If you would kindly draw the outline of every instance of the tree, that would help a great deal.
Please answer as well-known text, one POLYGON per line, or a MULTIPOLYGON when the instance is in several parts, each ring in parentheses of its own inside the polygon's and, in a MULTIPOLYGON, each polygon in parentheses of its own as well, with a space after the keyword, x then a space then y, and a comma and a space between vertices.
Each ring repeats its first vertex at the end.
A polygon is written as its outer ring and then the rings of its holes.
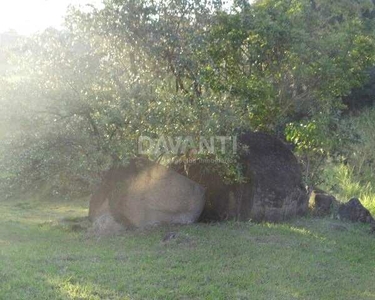
MULTIPOLYGON (((263 0, 251 5, 244 1, 236 1, 231 11, 223 10, 221 1, 195 0, 142 1, 130 0, 111 0, 100 10, 93 8, 88 13, 72 9, 66 17, 66 28, 61 31, 50 29, 42 34, 29 39, 13 56, 19 68, 13 75, 1 80, 0 98, 3 118, 13 125, 13 129, 1 146, 4 159, 0 162, 6 174, 1 182, 8 186, 37 186, 36 182, 53 182, 55 192, 70 192, 76 184, 80 189, 89 190, 100 180, 102 172, 113 167, 126 164, 133 157, 138 155, 137 140, 142 135, 157 137, 164 135, 179 136, 192 136, 195 140, 201 136, 232 135, 239 129, 261 130, 282 134, 289 123, 305 119, 307 123, 323 115, 329 118, 342 107, 340 98, 364 80, 363 72, 374 60, 373 24, 363 20, 363 12, 372 9, 370 5, 341 0, 337 2, 297 0, 263 0)), ((225 177, 236 175, 237 167, 234 163, 220 166, 225 177)))
POLYGON ((374 41, 372 31, 368 29, 362 17, 363 11, 372 7, 371 2, 359 4, 352 1, 281 1, 273 0, 271 1, 259 1, 253 6, 241 9, 235 14, 222 14, 211 36, 210 51, 213 62, 209 67, 212 88, 220 92, 225 91, 240 99, 242 106, 239 110, 245 115, 253 128, 274 132, 278 131, 282 132, 288 122, 297 121, 303 118, 311 118, 321 113, 329 115, 342 108, 341 97, 347 95, 352 88, 361 85, 364 80, 363 69, 374 63, 374 41))

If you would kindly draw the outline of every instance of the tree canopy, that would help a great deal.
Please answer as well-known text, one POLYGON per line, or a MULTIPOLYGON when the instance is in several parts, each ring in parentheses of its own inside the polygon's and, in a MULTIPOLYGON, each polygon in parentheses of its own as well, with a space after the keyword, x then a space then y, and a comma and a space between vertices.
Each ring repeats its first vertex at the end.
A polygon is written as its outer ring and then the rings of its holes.
MULTIPOLYGON (((366 81, 366 70, 375 64, 375 48, 373 10, 373 1, 330 0, 260 0, 251 5, 248 1, 235 1, 230 9, 218 0, 167 0, 163 1, 141 0, 107 0, 103 9, 92 7, 88 12, 72 9, 67 13, 64 30, 49 29, 42 33, 26 39, 17 49, 10 52, 8 57, 17 68, 0 79, 1 126, 7 133, 0 146, 2 175, 2 186, 38 187, 47 180, 53 184, 55 193, 66 193, 75 190, 89 190, 100 180, 102 172, 116 165, 123 165, 137 155, 137 141, 140 136, 198 136, 232 135, 239 130, 260 130, 276 134, 293 142, 302 150, 317 151, 330 151, 332 145, 326 140, 336 134, 332 129, 332 125, 345 107, 342 100, 354 88, 362 86, 366 81)), ((236 172, 236 166, 228 164, 224 167, 230 173, 236 172)))

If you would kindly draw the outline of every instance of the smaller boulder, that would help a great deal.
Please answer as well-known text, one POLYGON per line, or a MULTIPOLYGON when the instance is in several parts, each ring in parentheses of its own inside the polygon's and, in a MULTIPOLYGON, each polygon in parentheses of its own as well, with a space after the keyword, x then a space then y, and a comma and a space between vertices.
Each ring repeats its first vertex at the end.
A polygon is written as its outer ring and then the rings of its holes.
POLYGON ((338 212, 339 218, 342 220, 348 220, 354 222, 358 222, 371 224, 374 229, 375 223, 375 221, 369 211, 363 206, 358 198, 352 198, 349 202, 340 206, 338 212))
POLYGON ((104 202, 95 202, 95 197, 94 195, 91 199, 89 209, 89 220, 93 222, 102 216, 110 213, 109 200, 108 198, 105 198, 104 202))
POLYGON ((100 216, 93 222, 92 227, 88 230, 89 235, 98 236, 98 237, 103 236, 107 236, 116 235, 120 233, 124 230, 123 226, 117 222, 115 220, 110 214, 104 214, 100 216))
POLYGON ((327 216, 331 214, 332 213, 332 209, 338 202, 335 197, 324 192, 319 190, 314 190, 311 195, 310 198, 309 203, 309 207, 313 215, 322 217, 323 216, 327 216))

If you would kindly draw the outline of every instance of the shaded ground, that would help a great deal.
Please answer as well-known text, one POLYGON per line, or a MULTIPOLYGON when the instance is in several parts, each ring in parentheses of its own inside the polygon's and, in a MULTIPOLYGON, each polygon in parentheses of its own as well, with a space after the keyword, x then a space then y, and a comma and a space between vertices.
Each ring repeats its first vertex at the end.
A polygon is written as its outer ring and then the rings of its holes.
POLYGON ((327 219, 301 219, 282 225, 240 223, 204 224, 127 232, 122 237, 102 238, 88 238, 81 229, 86 223, 82 218, 87 215, 87 201, 53 203, 24 201, 0 202, 0 299, 208 299, 375 299, 375 236, 368 235, 368 226, 347 224, 327 219), (167 236, 167 242, 161 242, 167 236))

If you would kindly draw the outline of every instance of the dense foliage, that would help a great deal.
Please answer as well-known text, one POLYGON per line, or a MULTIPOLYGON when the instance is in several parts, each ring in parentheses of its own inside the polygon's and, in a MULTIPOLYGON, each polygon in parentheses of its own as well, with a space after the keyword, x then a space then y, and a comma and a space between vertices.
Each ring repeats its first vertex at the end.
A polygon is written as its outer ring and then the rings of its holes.
MULTIPOLYGON (((306 179, 315 180, 311 175, 312 165, 328 155, 339 152, 343 134, 337 123, 345 106, 342 99, 366 82, 366 70, 375 63, 375 46, 372 1, 284 0, 260 0, 251 5, 246 1, 236 1, 230 9, 218 0, 167 0, 161 1, 141 0, 107 0, 103 9, 89 8, 84 11, 72 8, 67 15, 64 31, 49 29, 38 35, 26 39, 18 49, 10 53, 9 58, 17 68, 0 81, 1 125, 4 132, 0 149, 1 181, 3 186, 21 188, 40 187, 47 181, 56 194, 90 190, 100 180, 102 172, 115 165, 126 164, 130 158, 138 155, 137 141, 140 136, 159 137, 163 135, 191 137, 232 135, 239 130, 260 130, 273 133, 294 143, 298 152, 306 164, 306 179)), ((224 174, 235 174, 237 169, 235 165, 225 164, 224 174)))

